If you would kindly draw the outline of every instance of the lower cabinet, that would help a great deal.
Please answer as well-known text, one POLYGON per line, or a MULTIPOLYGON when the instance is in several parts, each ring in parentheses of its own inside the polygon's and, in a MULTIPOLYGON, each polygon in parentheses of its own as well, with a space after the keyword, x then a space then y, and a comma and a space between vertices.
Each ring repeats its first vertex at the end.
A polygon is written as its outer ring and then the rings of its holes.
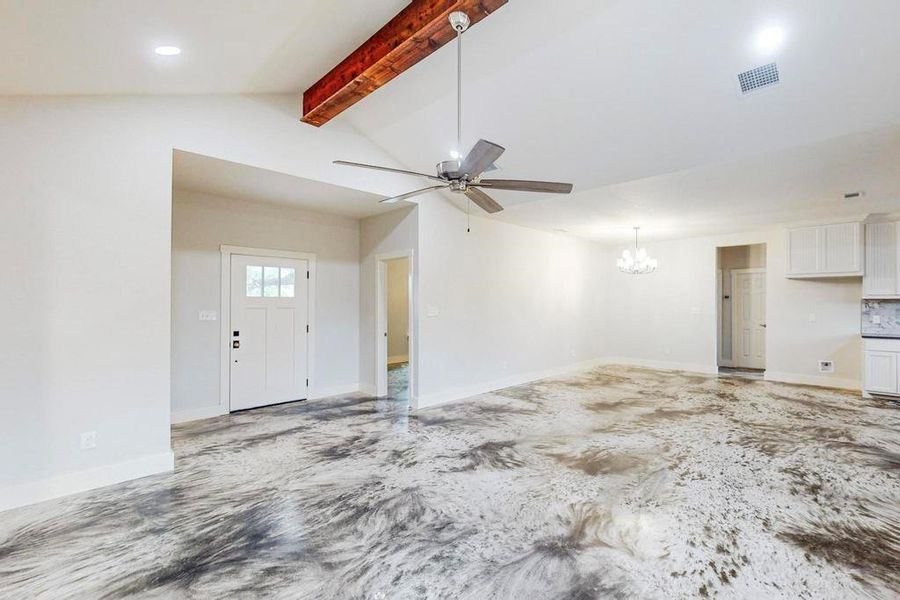
POLYGON ((900 340, 888 339, 864 339, 864 363, 863 386, 865 391, 874 394, 900 395, 900 378, 898 378, 898 366, 900 366, 900 340))
POLYGON ((898 394, 897 367, 898 353, 877 351, 865 351, 865 390, 873 393, 898 394))

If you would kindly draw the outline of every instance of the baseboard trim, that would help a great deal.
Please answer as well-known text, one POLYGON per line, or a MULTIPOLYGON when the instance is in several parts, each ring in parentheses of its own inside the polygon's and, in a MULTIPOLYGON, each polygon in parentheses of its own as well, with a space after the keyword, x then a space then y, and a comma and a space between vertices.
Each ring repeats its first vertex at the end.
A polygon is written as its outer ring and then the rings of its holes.
POLYGON ((843 389, 857 391, 861 391, 862 387, 861 382, 857 380, 842 378, 781 372, 775 372, 766 370, 764 377, 765 381, 815 386, 821 387, 843 389))
POLYGON ((360 383, 358 391, 368 396, 377 396, 377 389, 375 384, 365 383, 360 383))
POLYGON ((311 393, 309 397, 310 400, 316 400, 336 396, 352 394, 358 393, 361 388, 361 383, 352 383, 354 384, 349 384, 334 386, 318 389, 311 393))
POLYGON ((224 415, 229 412, 223 409, 219 404, 215 405, 171 412, 171 423, 175 424, 210 418, 224 415))
POLYGON ((548 369, 517 374, 498 379, 471 385, 463 386, 440 392, 418 396, 413 403, 413 408, 417 410, 439 406, 471 397, 509 387, 589 369, 606 364, 604 359, 593 359, 548 369))
POLYGON ((407 362, 409 361, 408 355, 397 355, 395 356, 389 356, 387 360, 389 365, 407 362))
POLYGON ((602 364, 611 365, 620 365, 672 371, 681 371, 693 373, 713 375, 718 373, 718 369, 716 365, 708 365, 693 363, 686 363, 670 361, 664 361, 623 357, 604 358, 602 364))
POLYGON ((173 471, 174 467, 174 455, 172 450, 127 461, 102 466, 45 479, 9 486, 0 490, 0 511, 11 509, 69 495, 148 476, 173 471))

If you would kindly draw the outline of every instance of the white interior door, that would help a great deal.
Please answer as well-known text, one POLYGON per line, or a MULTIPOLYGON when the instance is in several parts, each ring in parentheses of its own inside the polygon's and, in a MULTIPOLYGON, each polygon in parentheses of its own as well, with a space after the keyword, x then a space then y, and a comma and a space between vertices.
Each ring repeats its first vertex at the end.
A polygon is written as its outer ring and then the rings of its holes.
POLYGON ((765 369, 766 315, 765 271, 761 269, 733 270, 732 300, 733 304, 733 339, 732 362, 735 367, 765 369))
POLYGON ((230 367, 230 411, 239 410, 307 398, 308 380, 308 264, 306 260, 237 255, 232 255, 231 264, 230 367))

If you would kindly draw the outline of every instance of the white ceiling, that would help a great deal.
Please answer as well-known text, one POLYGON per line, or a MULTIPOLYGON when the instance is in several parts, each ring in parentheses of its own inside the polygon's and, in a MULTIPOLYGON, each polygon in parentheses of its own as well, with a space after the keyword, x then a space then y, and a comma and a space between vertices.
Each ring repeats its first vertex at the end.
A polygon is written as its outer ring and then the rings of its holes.
MULTIPOLYGON (((494 192, 509 209, 493 217, 535 228, 558 229, 607 240, 630 235, 630 225, 646 225, 649 234, 669 237, 746 228, 783 220, 800 220, 846 209, 838 194, 849 189, 866 189, 869 195, 853 209, 900 210, 900 191, 897 184, 897 128, 900 124, 900 34, 900 3, 895 0, 641 0, 566 0, 565 4, 534 0, 513 0, 464 36, 464 147, 483 137, 508 147, 497 176, 573 181, 576 195, 550 198, 494 192), (782 84, 746 98, 737 91, 736 73, 771 60, 779 62, 782 84), (775 23, 788 33, 782 50, 765 56, 753 47, 755 33, 775 23)), ((322 75, 408 3, 403 0, 215 0, 132 2, 109 0, 1 0, 0 47, 8 58, 0 66, 0 94, 207 93, 299 92, 322 75), (172 43, 185 49, 180 57, 155 57, 153 46, 172 43)), ((354 127, 407 167, 427 172, 450 152, 455 135, 455 52, 445 47, 351 108, 336 120, 354 127)))
POLYGON ((751 230, 776 223, 792 223, 900 211, 900 126, 852 135, 741 160, 721 163, 584 191, 562 200, 557 197, 545 197, 537 201, 516 204, 511 192, 493 192, 494 196, 509 208, 504 213, 504 220, 527 226, 539 223, 546 229, 562 229, 574 235, 606 242, 616 242, 633 239, 631 227, 640 224, 642 237, 662 239, 751 230), (848 200, 843 198, 844 192, 865 191, 863 198, 848 200))
POLYGON ((401 207, 396 204, 379 204, 381 197, 370 193, 320 182, 198 154, 175 150, 173 164, 173 188, 248 201, 280 205, 359 218, 390 211, 401 207))
POLYGON ((409 0, 173 0, 0 0, 0 50, 5 59, 0 62, 0 95, 53 94, 190 94, 303 92, 404 7, 409 0), (159 45, 179 46, 184 52, 178 57, 158 57, 153 50, 159 45))
MULTIPOLYGON (((798 162, 826 173, 826 164, 852 164, 850 152, 821 151, 819 143, 900 125, 900 34, 900 3, 895 0, 809 0, 805 1, 733 0, 640 1, 566 0, 566 10, 552 10, 540 0, 516 0, 464 35, 464 133, 466 149, 480 136, 505 146, 508 152, 499 160, 502 177, 573 181, 578 195, 506 210, 494 217, 537 228, 602 231, 617 228, 630 236, 630 227, 650 218, 663 220, 670 235, 688 235, 700 220, 715 228, 747 227, 747 203, 766 208, 766 219, 821 214, 821 205, 832 200, 834 191, 801 170, 785 167, 764 191, 779 200, 780 212, 761 198, 757 178, 730 178, 773 154, 796 149, 798 162), (619 190, 604 188, 686 170, 693 201, 675 199, 684 189, 664 187, 682 182, 679 177, 654 179, 654 192, 625 210, 614 199, 619 190), (771 60, 778 61, 783 83, 755 95, 740 96, 736 73, 771 60), (755 34, 770 24, 781 24, 788 34, 781 51, 764 56, 754 48, 755 34), (693 168, 724 165, 693 174, 693 168)), ((410 168, 427 171, 454 146, 455 129, 454 52, 441 50, 340 116, 410 168)), ((858 174, 850 168, 838 185, 876 187, 893 196, 900 210, 900 192, 889 172, 858 174)), ((494 193, 506 205, 536 196, 494 193)))

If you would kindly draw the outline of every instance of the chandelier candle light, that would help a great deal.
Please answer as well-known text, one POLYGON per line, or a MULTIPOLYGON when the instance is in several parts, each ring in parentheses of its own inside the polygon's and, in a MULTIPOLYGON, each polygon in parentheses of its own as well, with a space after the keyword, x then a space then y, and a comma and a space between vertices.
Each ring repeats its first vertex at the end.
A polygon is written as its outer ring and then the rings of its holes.
POLYGON ((635 235, 635 246, 634 255, 627 249, 622 253, 622 257, 617 259, 617 266, 620 271, 630 274, 646 274, 654 272, 657 268, 657 260, 649 257, 645 249, 638 247, 638 232, 641 227, 634 227, 635 235))

